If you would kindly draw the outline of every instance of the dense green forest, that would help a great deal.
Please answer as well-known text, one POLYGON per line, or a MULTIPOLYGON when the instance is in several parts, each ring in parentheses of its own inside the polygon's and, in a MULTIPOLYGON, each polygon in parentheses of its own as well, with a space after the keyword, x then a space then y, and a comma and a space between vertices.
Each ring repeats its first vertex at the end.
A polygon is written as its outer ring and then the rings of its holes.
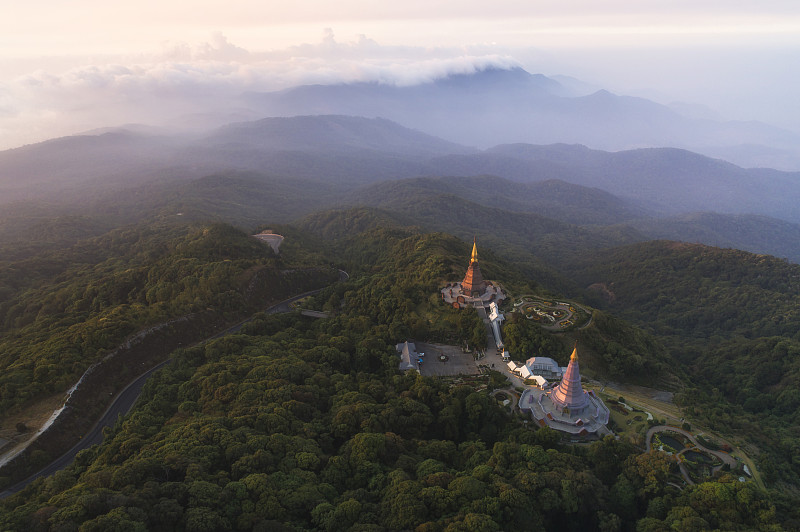
POLYGON ((753 445, 761 469, 770 483, 777 488, 776 495, 792 493, 800 483, 800 465, 796 459, 799 451, 800 427, 797 422, 800 409, 800 266, 774 257, 698 245, 663 241, 645 243, 597 254, 592 260, 579 265, 575 273, 585 286, 603 284, 605 289, 594 292, 593 303, 638 324, 664 341, 685 370, 688 386, 676 398, 689 417, 723 433, 734 434, 753 445))
MULTIPOLYGON (((104 443, 81 453, 72 466, 0 502, 0 530, 642 530, 800 530, 800 361, 800 267, 773 257, 674 242, 644 242, 658 236, 761 250, 796 259, 800 230, 793 224, 756 216, 701 213, 664 219, 655 205, 625 201, 603 191, 553 179, 592 184, 674 177, 696 186, 698 175, 752 190, 752 174, 683 152, 663 150, 605 154, 576 146, 501 146, 480 155, 380 120, 309 117, 241 124, 192 142, 121 131, 62 139, 4 153, 0 231, 0 419, 5 431, 27 431, 9 419, 42 404, 54 404, 91 367, 96 368, 65 408, 64 421, 0 474, 0 486, 9 486, 59 455, 90 428, 114 394, 143 371, 170 356, 173 363, 154 374, 138 407, 108 432, 104 443), (573 339, 580 339, 583 376, 673 391, 687 423, 716 431, 754 458, 768 491, 723 473, 697 486, 673 486, 675 461, 613 439, 572 446, 550 430, 531 428, 488 395, 504 381, 497 371, 469 383, 399 374, 393 344, 406 339, 475 345, 486 341, 485 329, 474 310, 457 311, 440 303, 441 283, 462 279, 470 242, 477 235, 483 276, 500 280, 509 293, 571 298, 594 308, 589 328, 556 335, 517 315, 508 313, 503 336, 515 357, 549 356, 566 365, 573 339), (326 286, 303 304, 332 315, 322 320, 258 313, 279 299, 326 286), (232 225, 251 229, 266 220, 293 224, 267 227, 286 236, 279 256, 232 225), (201 343, 232 324, 255 316, 235 334, 201 343), (348 282, 337 282, 340 267, 351 274, 348 282)), ((763 206, 774 212, 775 188, 763 206)))
POLYGON ((0 413, 44 395, 63 391, 76 382, 83 372, 134 333, 170 319, 189 316, 210 327, 231 321, 248 314, 267 303, 293 294, 299 288, 320 286, 336 278, 336 273, 312 254, 300 256, 302 268, 286 272, 293 265, 277 258, 268 246, 229 226, 219 224, 211 226, 189 226, 170 228, 142 226, 114 230, 102 236, 80 241, 71 246, 43 251, 23 259, 2 261, 0 267, 0 350, 0 413))
MULTIPOLYGON (((665 483, 674 462, 659 452, 645 453, 612 437, 584 446, 564 446, 556 432, 524 426, 480 387, 398 372, 393 344, 408 334, 461 342, 482 325, 475 314, 456 311, 440 303, 436 294, 440 281, 455 274, 455 259, 467 256, 468 246, 452 237, 391 228, 350 235, 337 241, 338 255, 351 257, 362 266, 349 282, 331 285, 310 304, 337 310, 335 317, 319 320, 289 315, 259 315, 237 334, 175 352, 172 364, 157 373, 147 385, 140 406, 109 433, 104 443, 81 453, 72 466, 1 502, 0 528, 15 530, 446 530, 451 531, 532 530, 780 530, 774 506, 752 483, 739 483, 728 475, 680 490, 665 483)), ((545 335, 523 336, 534 345, 553 341, 545 335)))

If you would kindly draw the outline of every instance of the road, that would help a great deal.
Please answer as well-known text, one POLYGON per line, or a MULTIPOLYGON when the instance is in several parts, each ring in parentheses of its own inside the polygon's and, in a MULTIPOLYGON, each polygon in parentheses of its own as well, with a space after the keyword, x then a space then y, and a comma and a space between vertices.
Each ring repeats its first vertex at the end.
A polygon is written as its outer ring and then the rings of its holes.
POLYGON ((101 443, 103 439, 103 429, 114 426, 120 416, 126 415, 132 408, 136 402, 148 378, 154 372, 172 361, 166 360, 141 375, 120 392, 112 403, 98 421, 82 439, 68 451, 43 469, 0 493, 0 499, 4 498, 21 490, 38 478, 48 476, 68 466, 75 458, 79 452, 93 445, 101 443))
MULTIPOLYGON (((151 374, 172 361, 168 359, 147 371, 138 377, 117 395, 106 411, 89 432, 85 435, 68 451, 40 471, 1 492, 0 499, 5 498, 24 489, 28 484, 41 477, 49 476, 71 464, 79 452, 92 446, 101 443, 103 439, 103 429, 114 425, 120 416, 126 415, 133 407, 138 399, 147 380, 151 374)), ((268 314, 291 312, 290 304, 305 297, 319 292, 323 289, 319 289, 294 296, 268 308, 264 312, 268 314)), ((253 319, 249 318, 199 343, 203 343, 230 334, 238 332, 244 324, 253 319)), ((340 280, 347 280, 350 276, 340 269, 340 280)))
MULTIPOLYGON (((270 307, 263 312, 268 315, 273 314, 292 312, 291 304, 299 300, 314 294, 319 293, 322 289, 312 290, 282 301, 279 303, 270 307)), ((201 342, 201 344, 211 340, 219 338, 230 334, 239 332, 243 326, 253 320, 254 318, 250 317, 223 331, 201 342)))
POLYGON ((576 306, 585 312, 589 315, 589 318, 587 322, 578 328, 578 330, 586 329, 588 327, 592 324, 593 318, 593 312, 590 311, 579 305, 575 304, 575 306, 576 306))

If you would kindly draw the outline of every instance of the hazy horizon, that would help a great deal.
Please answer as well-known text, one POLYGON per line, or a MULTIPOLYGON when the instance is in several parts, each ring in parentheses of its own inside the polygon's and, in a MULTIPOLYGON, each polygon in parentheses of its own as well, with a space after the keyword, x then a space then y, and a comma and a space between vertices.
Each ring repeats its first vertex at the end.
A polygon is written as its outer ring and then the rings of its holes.
POLYGON ((236 113, 235 97, 246 91, 271 91, 301 84, 367 81, 409 85, 492 65, 519 66, 532 73, 574 77, 592 86, 621 94, 642 96, 664 104, 682 102, 707 106, 709 115, 728 120, 756 120, 800 132, 800 111, 793 98, 800 89, 800 75, 789 66, 800 51, 800 8, 786 1, 734 6, 722 2, 651 4, 567 2, 556 5, 515 2, 491 7, 473 2, 389 5, 307 2, 301 7, 245 1, 228 8, 209 2, 139 2, 136 8, 81 0, 65 5, 51 0, 15 5, 0 24, 0 150, 101 127, 135 123, 165 125, 197 112, 236 113))

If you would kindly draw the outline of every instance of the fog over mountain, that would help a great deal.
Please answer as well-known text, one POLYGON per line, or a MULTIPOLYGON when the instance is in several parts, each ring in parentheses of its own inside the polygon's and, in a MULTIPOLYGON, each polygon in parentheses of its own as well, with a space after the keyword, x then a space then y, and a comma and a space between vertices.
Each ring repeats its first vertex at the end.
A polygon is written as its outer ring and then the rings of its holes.
POLYGON ((101 187, 127 186, 155 179, 184 179, 227 170, 255 171, 288 177, 316 179, 348 185, 424 175, 493 175, 527 183, 555 179, 588 187, 595 187, 646 206, 649 210, 666 215, 702 211, 773 216, 800 223, 795 199, 800 197, 800 176, 796 173, 765 169, 748 169, 683 150, 671 148, 638 149, 611 153, 574 145, 505 144, 481 150, 449 142, 387 120, 331 115, 311 117, 273 118, 227 125, 200 136, 147 134, 121 130, 92 135, 67 137, 0 153, 0 189, 6 202, 51 193, 62 194, 78 183, 101 187))
MULTIPOLYGON (((161 63, 150 65, 79 68, 60 76, 50 76, 40 72, 19 80, 0 93, 6 103, 0 111, 0 146, 13 147, 13 136, 23 139, 47 138, 82 128, 86 130, 132 122, 195 133, 235 121, 248 121, 273 116, 332 114, 385 118, 449 141, 484 149, 501 143, 582 144, 592 148, 612 151, 648 147, 673 147, 686 149, 749 167, 800 169, 800 133, 759 122, 731 121, 712 109, 692 103, 661 104, 649 99, 612 92, 603 87, 560 74, 552 77, 526 71, 514 58, 496 55, 445 57, 419 62, 365 63, 359 59, 333 59, 332 70, 321 70, 318 64, 305 67, 247 53, 221 38, 202 60, 190 54, 191 68, 179 63, 161 63)), ((332 41, 330 45, 337 55, 347 57, 347 48, 332 41)))
MULTIPOLYGON (((603 46, 589 46, 583 41, 554 34, 537 46, 504 40, 428 46, 381 42, 364 34, 336 39, 332 28, 324 29, 322 40, 269 47, 233 32, 231 40, 219 30, 204 42, 162 41, 160 49, 147 48, 132 54, 16 58, 12 61, 0 55, 0 149, 103 127, 136 123, 197 132, 228 123, 277 116, 339 114, 386 118, 454 142, 484 148, 501 143, 580 143, 596 149, 615 150, 643 147, 683 147, 747 167, 769 167, 790 170, 800 169, 797 150, 800 119, 793 103, 798 81, 788 65, 797 46, 750 48, 743 42, 698 43, 681 33, 681 46, 670 44, 638 49, 602 39, 603 46)), ((632 33, 644 41, 648 26, 625 28, 632 21, 619 19, 609 35, 632 33)), ((714 17, 715 23, 734 32, 748 32, 737 20, 714 17)), ((575 26, 580 18, 571 12, 561 23, 575 26)), ((691 20, 703 21, 710 13, 702 10, 691 20)), ((783 10, 775 16, 789 21, 783 10)), ((658 17, 659 24, 674 19, 658 17)))
POLYGON ((647 147, 678 147, 725 159, 746 167, 800 168, 800 134, 758 122, 739 122, 688 117, 685 109, 681 112, 646 99, 613 94, 604 89, 582 96, 574 83, 567 86, 540 74, 531 74, 519 67, 508 69, 490 67, 471 74, 455 74, 430 82, 401 87, 376 83, 351 83, 331 85, 309 85, 271 93, 247 94, 242 98, 247 105, 266 115, 339 114, 388 118, 404 125, 464 144, 486 148, 497 144, 521 142, 539 144, 563 143, 580 144, 603 150, 618 150, 647 147))
POLYGON ((507 144, 481 150, 449 142, 387 120, 335 115, 264 119, 230 124, 199 135, 171 135, 139 128, 97 131, 94 135, 73 136, 0 152, 0 236, 24 235, 55 214, 80 231, 91 225, 85 216, 95 216, 98 227, 155 217, 173 220, 177 213, 194 220, 210 217, 248 225, 260 223, 264 219, 293 220, 318 208, 365 205, 389 209, 438 229, 443 217, 467 223, 464 214, 482 208, 524 229, 520 234, 527 238, 534 234, 526 219, 544 220, 556 235, 558 224, 617 227, 609 231, 577 230, 576 234, 612 245, 633 239, 669 238, 738 248, 800 260, 800 219, 795 203, 800 194, 799 174, 766 169, 749 169, 673 147, 607 152, 576 145, 507 144))

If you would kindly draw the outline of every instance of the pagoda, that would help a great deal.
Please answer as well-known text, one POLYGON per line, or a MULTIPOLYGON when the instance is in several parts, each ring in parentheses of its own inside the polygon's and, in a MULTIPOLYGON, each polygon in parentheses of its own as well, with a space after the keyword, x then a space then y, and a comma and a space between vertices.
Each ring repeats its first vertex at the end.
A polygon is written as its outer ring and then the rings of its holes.
MULTIPOLYGON (((506 296, 498 283, 485 280, 479 267, 476 241, 474 239, 470 262, 462 282, 449 282, 441 291, 442 300, 457 309, 472 306, 478 308, 490 308, 493 302, 499 304, 506 296)), ((502 343, 496 335, 498 346, 502 347, 502 343)), ((502 314, 498 312, 497 319, 502 320, 502 314)), ((484 320, 488 323, 489 318, 484 314, 484 320)))
POLYGON ((550 394, 550 398, 556 409, 560 412, 569 412, 575 414, 582 412, 589 404, 588 395, 582 388, 578 362, 577 341, 570 357, 570 361, 559 385, 554 388, 550 394))
POLYGON ((487 284, 482 275, 478 263, 478 255, 477 250, 476 241, 474 239, 471 259, 464 278, 461 284, 461 290, 463 294, 473 297, 480 297, 486 292, 487 284))
POLYGON ((577 343, 576 341, 569 363, 559 384, 550 390, 534 389, 525 389, 519 401, 519 407, 523 410, 528 410, 539 424, 576 436, 587 436, 600 435, 610 433, 606 427, 609 420, 610 410, 594 392, 584 390, 581 384, 578 359, 577 343))

